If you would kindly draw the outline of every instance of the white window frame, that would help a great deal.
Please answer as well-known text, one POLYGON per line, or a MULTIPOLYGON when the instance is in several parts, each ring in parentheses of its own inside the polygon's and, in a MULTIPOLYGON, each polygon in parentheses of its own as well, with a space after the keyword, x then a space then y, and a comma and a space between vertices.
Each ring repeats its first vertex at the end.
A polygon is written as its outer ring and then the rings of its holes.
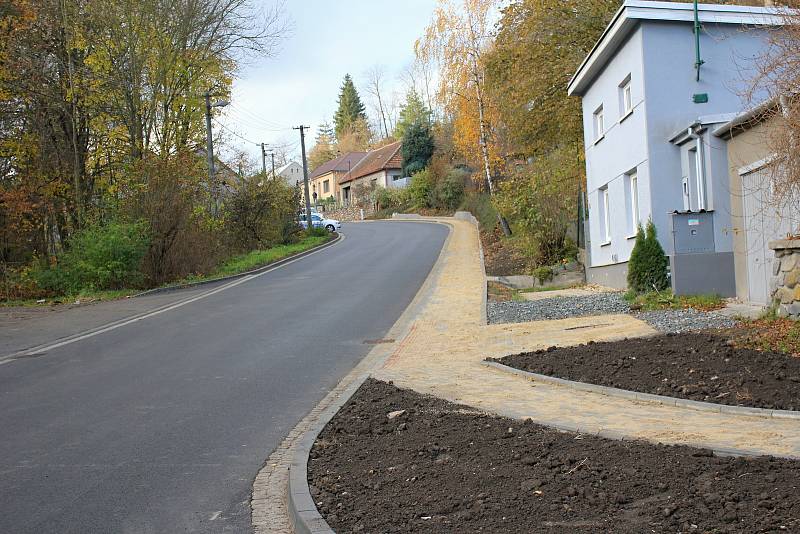
POLYGON ((329 193, 330 191, 330 181, 328 180, 324 180, 323 183, 323 193, 329 193))
POLYGON ((600 245, 608 245, 611 241, 611 228, 610 205, 609 189, 607 184, 606 186, 600 189, 602 211, 603 233, 603 241, 600 245))
POLYGON ((630 74, 620 86, 621 115, 622 119, 633 112, 633 106, 630 74))
POLYGON ((631 225, 632 233, 636 233, 637 230, 640 223, 638 189, 638 173, 634 170, 628 175, 629 181, 630 206, 631 212, 631 225))
POLYGON ((593 114, 593 119, 594 137, 595 143, 603 138, 605 133, 605 129, 604 112, 603 105, 600 105, 593 114))

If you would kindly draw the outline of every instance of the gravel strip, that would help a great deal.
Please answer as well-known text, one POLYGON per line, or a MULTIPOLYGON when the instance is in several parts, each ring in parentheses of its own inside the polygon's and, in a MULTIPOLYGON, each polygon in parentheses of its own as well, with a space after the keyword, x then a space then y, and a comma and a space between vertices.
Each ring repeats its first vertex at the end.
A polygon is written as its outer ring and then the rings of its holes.
POLYGON ((592 295, 573 297, 557 297, 532 301, 488 302, 487 307, 489 324, 528 322, 529 321, 562 319, 572 317, 630 312, 629 306, 620 293, 598 293, 592 295))
POLYGON ((629 313, 646 322, 658 331, 665 333, 679 333, 711 329, 731 328, 737 323, 730 318, 714 312, 705 312, 694 309, 666 310, 642 312, 632 312, 628 304, 620 293, 599 293, 582 296, 549 298, 536 301, 511 301, 499 302, 491 301, 486 304, 489 324, 514 323, 542 320, 553 320, 584 316, 621 313, 629 313))
POLYGON ((730 328, 736 325, 735 320, 714 312, 705 312, 694 309, 682 309, 680 310, 671 310, 640 312, 632 314, 637 318, 646 322, 655 329, 665 333, 681 333, 701 330, 730 328))

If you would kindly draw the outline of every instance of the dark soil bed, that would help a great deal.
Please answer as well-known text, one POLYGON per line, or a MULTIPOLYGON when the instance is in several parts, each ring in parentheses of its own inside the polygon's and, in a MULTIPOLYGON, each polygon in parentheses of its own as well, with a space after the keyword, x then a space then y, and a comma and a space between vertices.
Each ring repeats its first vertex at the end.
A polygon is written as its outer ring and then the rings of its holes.
POLYGON ((733 342, 712 334, 699 333, 695 334, 669 334, 655 337, 563 347, 513 355, 496 360, 508 366, 527 371, 561 378, 640 392, 729 405, 788 410, 800 410, 800 359, 783 354, 735 347, 733 342))
POLYGON ((769 458, 717 458, 700 449, 615 440, 559 432, 527 422, 478 414, 462 407, 369 379, 321 433, 312 451, 309 466, 311 493, 320 511, 336 532, 393 533, 485 532, 489 533, 572 532, 790 532, 800 530, 800 466, 797 461, 769 458), (388 413, 405 409, 404 413, 390 419, 388 413))

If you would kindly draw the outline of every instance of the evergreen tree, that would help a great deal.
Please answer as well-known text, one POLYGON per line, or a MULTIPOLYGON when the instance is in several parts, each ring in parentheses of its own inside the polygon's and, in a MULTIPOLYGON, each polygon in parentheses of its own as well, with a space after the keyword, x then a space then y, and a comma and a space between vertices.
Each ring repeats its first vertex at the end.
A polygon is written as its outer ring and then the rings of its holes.
POLYGON ((639 293, 651 291, 662 291, 669 287, 668 265, 669 261, 657 237, 656 227, 650 219, 647 224, 646 230, 639 226, 634 247, 628 265, 628 282, 629 288, 639 293))
POLYGON ((410 176, 424 169, 428 164, 434 152, 434 140, 428 122, 417 121, 411 124, 405 131, 402 141, 401 153, 403 162, 403 172, 405 176, 410 176))
POLYGON ((367 120, 365 111, 365 107, 361 100, 350 75, 346 73, 338 100, 338 108, 334 116, 335 132, 337 139, 348 132, 355 123, 360 118, 367 120))
POLYGON ((424 103, 416 91, 412 89, 406 95, 406 101, 402 106, 399 115, 399 119, 395 127, 394 136, 397 139, 401 139, 405 136, 405 131, 412 125, 417 122, 428 124, 430 123, 431 112, 424 103))

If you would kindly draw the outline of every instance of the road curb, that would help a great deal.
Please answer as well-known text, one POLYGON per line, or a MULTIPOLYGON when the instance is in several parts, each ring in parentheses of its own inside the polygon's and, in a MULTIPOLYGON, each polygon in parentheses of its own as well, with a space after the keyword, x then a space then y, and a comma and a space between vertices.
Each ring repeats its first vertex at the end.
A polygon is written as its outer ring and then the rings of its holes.
MULTIPOLYGON (((383 365, 399 348, 401 342, 412 330, 414 321, 419 311, 430 297, 442 271, 444 258, 453 234, 453 225, 445 221, 417 219, 403 222, 422 222, 446 226, 450 229, 436 261, 411 302, 387 333, 385 337, 398 340, 392 343, 376 345, 359 363, 290 433, 282 445, 291 449, 288 465, 288 477, 281 496, 287 506, 290 523, 297 534, 333 534, 334 532, 320 514, 311 496, 307 478, 309 454, 318 435, 339 410, 352 396, 375 369, 383 365), (295 441, 291 442, 290 437, 299 431, 303 434, 295 441)), ((254 529, 257 533, 274 531, 267 523, 265 509, 271 504, 260 496, 266 491, 258 485, 270 484, 270 470, 284 469, 283 465, 271 464, 269 458, 254 481, 251 508, 254 529)))
POLYGON ((640 401, 700 411, 745 416, 800 420, 800 411, 778 410, 724 405, 700 401, 696 401, 652 394, 643 393, 617 388, 569 380, 530 372, 514 368, 495 361, 486 360, 481 363, 489 367, 534 381, 542 382, 577 390, 595 393, 629 400, 640 401))
POLYGON ((336 237, 333 239, 304 251, 297 253, 248 271, 223 277, 162 287, 155 288, 138 293, 131 296, 132 298, 170 292, 183 289, 229 281, 259 273, 267 269, 277 267, 292 260, 297 259, 340 242, 343 238, 342 233, 337 233, 336 237))

